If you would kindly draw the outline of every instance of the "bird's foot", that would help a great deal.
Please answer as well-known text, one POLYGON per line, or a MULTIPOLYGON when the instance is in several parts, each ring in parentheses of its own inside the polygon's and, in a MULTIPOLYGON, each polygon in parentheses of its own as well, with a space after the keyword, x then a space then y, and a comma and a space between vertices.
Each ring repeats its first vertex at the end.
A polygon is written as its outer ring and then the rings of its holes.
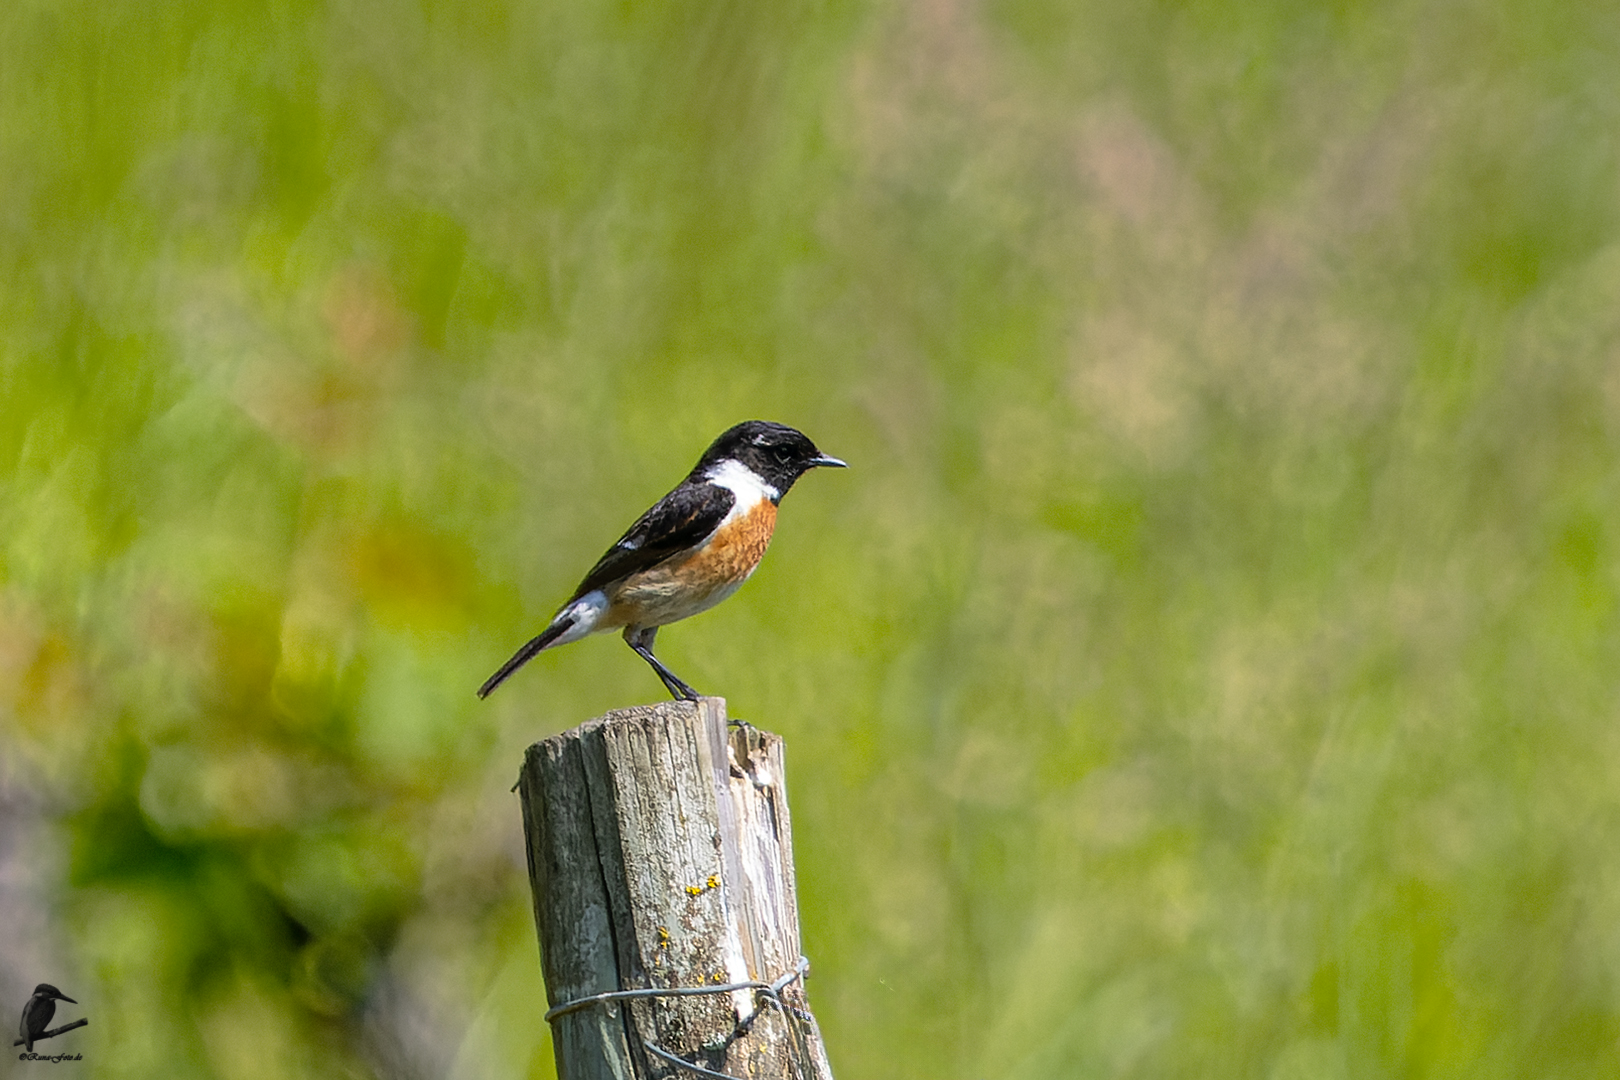
POLYGON ((702 696, 693 688, 672 674, 666 675, 665 671, 658 672, 666 688, 675 700, 697 701, 702 696))

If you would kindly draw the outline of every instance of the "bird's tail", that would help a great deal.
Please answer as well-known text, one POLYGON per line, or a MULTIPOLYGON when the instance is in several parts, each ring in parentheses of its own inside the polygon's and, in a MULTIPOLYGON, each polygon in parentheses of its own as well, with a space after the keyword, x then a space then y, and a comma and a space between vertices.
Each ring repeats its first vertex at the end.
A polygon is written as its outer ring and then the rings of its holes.
POLYGON ((540 652, 552 645, 574 626, 574 619, 565 614, 556 619, 540 634, 525 644, 494 674, 478 689, 477 694, 480 699, 485 698, 517 670, 540 652))

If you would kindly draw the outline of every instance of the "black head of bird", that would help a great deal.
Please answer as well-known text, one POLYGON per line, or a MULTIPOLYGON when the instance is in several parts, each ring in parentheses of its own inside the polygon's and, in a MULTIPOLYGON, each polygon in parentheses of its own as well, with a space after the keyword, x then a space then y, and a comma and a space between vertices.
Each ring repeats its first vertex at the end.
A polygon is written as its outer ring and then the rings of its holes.
POLYGON ((709 474, 731 462, 746 468, 761 480, 774 494, 767 493, 773 502, 779 503, 782 497, 802 475, 816 467, 847 467, 845 462, 822 454, 809 438, 790 426, 763 421, 747 421, 727 430, 710 445, 690 474, 689 480, 712 480, 709 474))
POLYGON ((55 1001, 62 1000, 77 1004, 76 1000, 67 996, 51 984, 38 984, 33 994, 23 1009, 20 1025, 19 1034, 26 1044, 27 1052, 33 1052, 33 1042, 45 1032, 55 1012, 55 1001))

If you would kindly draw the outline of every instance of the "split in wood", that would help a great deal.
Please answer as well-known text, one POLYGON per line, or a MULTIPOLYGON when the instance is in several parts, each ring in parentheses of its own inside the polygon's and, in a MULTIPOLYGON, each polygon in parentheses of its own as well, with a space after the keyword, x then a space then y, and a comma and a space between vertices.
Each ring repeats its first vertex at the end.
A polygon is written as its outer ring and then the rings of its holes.
POLYGON ((831 1080, 831 1070, 801 981, 807 968, 800 944, 781 738, 748 726, 728 728, 723 699, 706 698, 619 710, 529 747, 520 781, 531 883, 559 1075, 570 1080, 638 1080, 669 1075, 671 1065, 709 1077, 762 1076, 831 1080))

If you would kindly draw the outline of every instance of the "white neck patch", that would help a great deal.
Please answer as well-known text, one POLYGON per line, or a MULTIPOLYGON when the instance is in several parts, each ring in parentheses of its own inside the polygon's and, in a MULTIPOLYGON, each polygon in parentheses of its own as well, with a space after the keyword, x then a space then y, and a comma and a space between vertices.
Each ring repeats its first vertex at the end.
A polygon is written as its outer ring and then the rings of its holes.
POLYGON ((728 459, 708 469, 704 475, 707 482, 731 490, 737 499, 732 512, 745 512, 764 499, 775 500, 781 495, 778 489, 767 483, 755 472, 734 459, 728 459))

